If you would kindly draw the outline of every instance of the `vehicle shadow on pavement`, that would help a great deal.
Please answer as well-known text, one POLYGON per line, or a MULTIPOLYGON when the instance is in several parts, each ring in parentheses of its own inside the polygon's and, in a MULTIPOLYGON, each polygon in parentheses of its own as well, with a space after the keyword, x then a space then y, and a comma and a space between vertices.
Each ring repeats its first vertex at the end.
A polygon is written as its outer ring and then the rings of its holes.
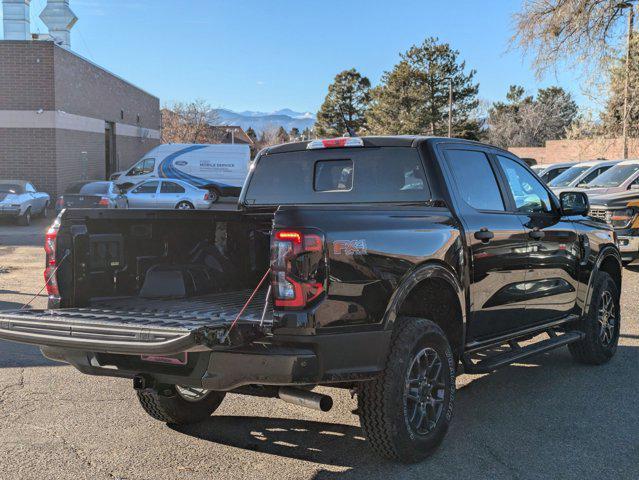
MULTIPOLYGON (((0 301, 0 310, 17 310, 21 309, 24 305, 24 303, 9 301, 0 301)), ((0 294, 6 293, 5 292, 5 291, 0 290, 0 294)), ((24 308, 31 308, 28 306, 24 308)))
POLYGON ((608 365, 586 366, 575 363, 566 350, 553 352, 481 377, 463 377, 457 394, 455 418, 441 448, 425 461, 414 465, 402 465, 384 461, 369 449, 360 430, 356 426, 282 418, 215 416, 209 421, 196 426, 175 428, 179 432, 208 441, 264 453, 348 469, 344 473, 323 469, 316 474, 315 479, 353 479, 424 478, 528 478, 635 478, 639 463, 639 410, 635 401, 639 379, 639 348, 620 345, 617 355, 608 365))
POLYGON ((37 346, 23 344, 4 341, 0 341, 0 368, 12 368, 19 367, 23 368, 30 367, 55 366, 62 366, 67 364, 51 361, 43 356, 40 350, 37 346))
POLYGON ((343 466, 352 466, 355 459, 350 455, 343 455, 344 452, 357 452, 357 463, 362 462, 367 463, 375 461, 375 457, 367 448, 366 441, 360 428, 350 425, 284 418, 229 416, 213 416, 211 420, 197 425, 187 426, 171 426, 178 432, 212 442, 258 452, 330 465, 343 466))
POLYGON ((371 466, 359 461, 361 453, 344 448, 340 450, 340 455, 358 458, 358 465, 346 472, 332 472, 325 470, 317 473, 314 480, 341 479, 436 478, 502 478, 506 479, 573 478, 582 480, 607 478, 636 479, 639 466, 639 409, 635 400, 639 378, 639 347, 620 346, 616 356, 610 363, 602 366, 587 366, 574 363, 567 350, 553 352, 472 380, 458 389, 454 421, 443 444, 434 455, 420 464, 404 465, 374 461, 371 466))

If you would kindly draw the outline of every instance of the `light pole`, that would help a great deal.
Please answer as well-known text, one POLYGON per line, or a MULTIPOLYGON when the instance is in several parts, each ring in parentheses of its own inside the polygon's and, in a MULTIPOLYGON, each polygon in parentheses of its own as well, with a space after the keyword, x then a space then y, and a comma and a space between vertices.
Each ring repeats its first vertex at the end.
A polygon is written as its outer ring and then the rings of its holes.
POLYGON ((452 138, 452 118, 453 96, 453 79, 449 77, 449 103, 448 108, 449 106, 448 125, 448 138, 452 138))
POLYGON ((620 5, 620 7, 628 9, 628 23, 627 42, 626 63, 624 87, 624 100, 622 125, 623 147, 623 159, 628 159, 628 138, 629 106, 630 84, 630 76, 632 55, 631 53, 634 24, 634 7, 632 3, 628 2, 620 5))

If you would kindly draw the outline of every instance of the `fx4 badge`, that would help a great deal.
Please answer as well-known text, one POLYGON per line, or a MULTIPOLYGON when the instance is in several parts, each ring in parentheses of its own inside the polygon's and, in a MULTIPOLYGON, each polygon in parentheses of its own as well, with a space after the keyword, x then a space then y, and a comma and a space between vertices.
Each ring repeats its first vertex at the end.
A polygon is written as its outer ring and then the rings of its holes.
POLYGON ((337 240, 333 242, 333 251, 335 255, 347 255, 351 256, 356 255, 367 255, 367 246, 365 240, 337 240))

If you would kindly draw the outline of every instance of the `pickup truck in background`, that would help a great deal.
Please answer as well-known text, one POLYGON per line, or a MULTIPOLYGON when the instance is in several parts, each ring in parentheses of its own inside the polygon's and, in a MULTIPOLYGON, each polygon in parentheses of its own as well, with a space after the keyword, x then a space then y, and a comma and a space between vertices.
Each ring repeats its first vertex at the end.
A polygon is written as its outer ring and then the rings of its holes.
POLYGON ((85 374, 131 378, 144 411, 158 420, 177 425, 208 419, 228 393, 273 397, 321 410, 331 409, 331 397, 312 391, 318 385, 347 389, 357 395, 361 426, 372 447, 386 458, 407 462, 421 461, 441 443, 453 417, 456 372, 484 373, 566 345, 577 362, 602 365, 616 353, 620 326, 621 259, 612 228, 586 217, 589 202, 584 192, 563 192, 559 200, 518 157, 495 147, 457 139, 400 136, 334 139, 292 143, 268 148, 258 155, 243 187, 238 211, 64 210, 46 236, 49 309, 0 313, 0 338, 39 345, 48 358, 69 363, 85 374))
POLYGON ((590 210, 589 215, 594 218, 606 223, 614 229, 618 239, 618 244, 624 266, 636 267, 639 262, 639 190, 634 189, 625 192, 602 195, 589 196, 590 210))

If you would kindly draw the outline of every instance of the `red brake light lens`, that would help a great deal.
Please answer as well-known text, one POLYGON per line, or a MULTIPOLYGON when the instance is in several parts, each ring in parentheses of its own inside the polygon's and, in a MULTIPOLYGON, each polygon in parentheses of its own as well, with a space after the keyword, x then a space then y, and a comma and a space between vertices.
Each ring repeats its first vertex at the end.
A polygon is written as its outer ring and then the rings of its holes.
POLYGON ((46 255, 46 259, 44 277, 46 284, 47 294, 54 296, 60 296, 56 275, 56 270, 57 266, 56 261, 57 237, 59 228, 59 221, 57 218, 47 232, 45 238, 45 243, 44 247, 46 255))
POLYGON ((304 308, 324 292, 324 278, 323 239, 321 235, 294 230, 279 230, 274 233, 271 248, 271 278, 276 307, 304 308))
POLYGON ((356 147, 363 147, 364 145, 363 140, 358 137, 342 137, 339 138, 315 140, 308 143, 307 149, 316 149, 333 148, 356 147))
POLYGON ((103 206, 109 206, 109 199, 106 197, 102 197, 99 202, 98 205, 103 206))
POLYGON ((301 232, 295 231, 277 231, 275 236, 277 240, 286 241, 291 242, 300 246, 302 242, 302 236, 301 232))

